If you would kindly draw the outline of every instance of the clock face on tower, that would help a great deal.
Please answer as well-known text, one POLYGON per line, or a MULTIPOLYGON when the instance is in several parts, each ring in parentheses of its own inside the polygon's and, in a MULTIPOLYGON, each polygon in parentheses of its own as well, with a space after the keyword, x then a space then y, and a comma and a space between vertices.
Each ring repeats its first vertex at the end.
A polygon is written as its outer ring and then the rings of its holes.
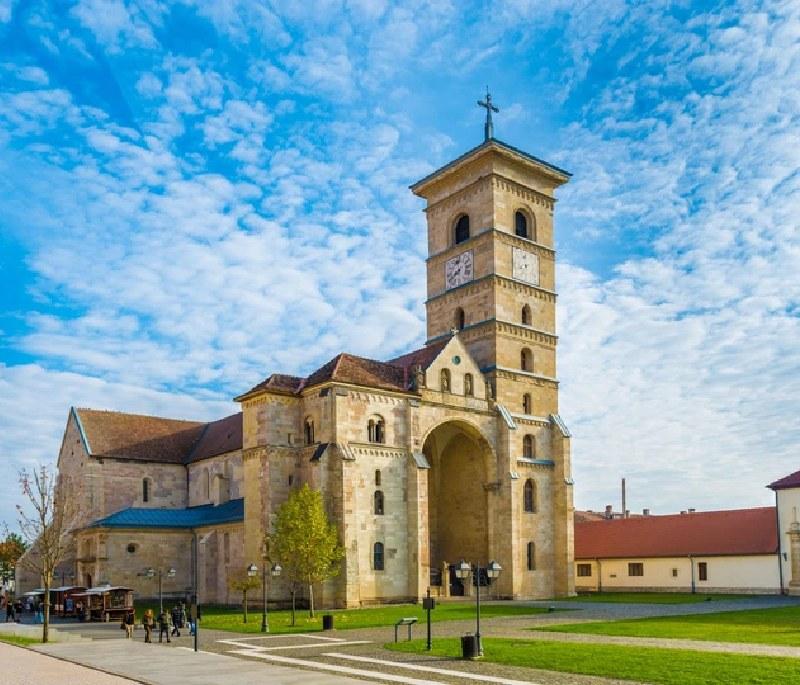
POLYGON ((513 248, 513 278, 517 279, 532 285, 539 285, 539 263, 538 256, 524 250, 517 248, 513 248))
POLYGON ((445 284, 447 290, 454 288, 470 281, 473 279, 473 252, 469 250, 451 258, 445 263, 445 284))

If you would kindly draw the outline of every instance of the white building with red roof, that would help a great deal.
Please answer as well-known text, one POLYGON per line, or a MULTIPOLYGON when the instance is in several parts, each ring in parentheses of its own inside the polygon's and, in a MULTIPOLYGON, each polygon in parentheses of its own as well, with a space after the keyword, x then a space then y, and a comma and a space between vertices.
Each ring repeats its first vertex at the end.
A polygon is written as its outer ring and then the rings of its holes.
POLYGON ((576 516, 575 537, 576 591, 653 591, 720 592, 766 594, 781 593, 783 573, 775 506, 746 509, 684 513, 671 515, 653 515, 593 520, 576 516))

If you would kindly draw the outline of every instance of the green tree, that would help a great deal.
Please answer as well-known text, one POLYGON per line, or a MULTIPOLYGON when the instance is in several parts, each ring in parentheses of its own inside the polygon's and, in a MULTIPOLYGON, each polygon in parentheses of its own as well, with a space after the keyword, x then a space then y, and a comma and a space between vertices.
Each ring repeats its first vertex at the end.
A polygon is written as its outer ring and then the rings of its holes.
POLYGON ((335 576, 339 570, 339 563, 344 553, 339 543, 336 527, 328 520, 320 491, 311 489, 306 483, 302 488, 293 491, 277 511, 274 533, 271 537, 272 548, 277 559, 283 567, 284 573, 292 588, 293 625, 295 589, 299 583, 307 585, 309 592, 309 616, 314 618, 314 606, 313 585, 335 576))
POLYGON ((261 581, 258 576, 250 576, 246 569, 238 571, 232 573, 228 582, 230 589, 242 593, 243 617, 243 622, 247 623, 248 606, 247 601, 247 595, 249 591, 260 587, 261 581))
POLYGON ((20 535, 6 530, 6 536, 0 543, 0 577, 4 582, 14 577, 17 562, 28 547, 20 535))

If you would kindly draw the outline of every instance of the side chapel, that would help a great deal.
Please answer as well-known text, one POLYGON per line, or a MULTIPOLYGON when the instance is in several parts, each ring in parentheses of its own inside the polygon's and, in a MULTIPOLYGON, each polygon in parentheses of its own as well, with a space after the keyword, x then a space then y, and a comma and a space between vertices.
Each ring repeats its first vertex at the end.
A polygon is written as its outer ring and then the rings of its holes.
MULTIPOLYGON (((346 552, 339 575, 318 589, 322 603, 342 607, 420 599, 430 586, 435 595, 470 594, 451 570, 460 559, 483 564, 495 559, 504 569, 490 593, 497 598, 533 599, 573 594, 573 499, 570 460, 570 434, 558 411, 554 222, 555 190, 569 180, 569 173, 492 137, 490 100, 485 141, 411 186, 412 192, 424 200, 428 235, 427 282, 427 338, 424 347, 384 362, 341 353, 305 378, 275 373, 235 398, 242 412, 208 423, 71 408, 58 460, 59 488, 77 497, 72 548, 54 583, 94 586, 105 582, 133 587, 141 597, 157 595, 156 582, 142 570, 161 569, 164 593, 178 597, 191 591, 195 572, 201 602, 232 603, 240 598, 228 588, 229 575, 261 561, 263 535, 291 489, 307 483, 321 491, 346 552)), ((270 591, 273 602, 289 595, 285 582, 277 578, 270 591)), ((40 585, 20 569, 19 590, 40 585)))

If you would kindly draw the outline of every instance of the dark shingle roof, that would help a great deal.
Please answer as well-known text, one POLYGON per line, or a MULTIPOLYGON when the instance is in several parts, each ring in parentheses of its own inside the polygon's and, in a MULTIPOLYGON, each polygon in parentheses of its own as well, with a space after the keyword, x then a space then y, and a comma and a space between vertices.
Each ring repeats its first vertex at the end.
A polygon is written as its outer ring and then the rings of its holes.
POLYGON ((244 499, 233 499, 219 506, 207 505, 176 509, 139 508, 134 507, 122 510, 92 523, 89 527, 122 528, 193 528, 205 526, 239 522, 243 521, 244 513, 244 499))
POLYGON ((796 471, 784 477, 773 482, 766 487, 768 487, 774 490, 793 488, 797 488, 800 487, 800 471, 796 471))
POLYGON ((201 437, 185 460, 186 464, 241 449, 243 444, 242 421, 242 412, 208 423, 201 437))
POLYGON ((454 160, 437 169, 410 186, 411 190, 416 193, 416 189, 443 172, 447 171, 457 166, 474 154, 486 148, 495 147, 511 152, 546 168, 555 173, 567 179, 573 175, 569 172, 497 139, 493 138, 483 142, 477 146, 469 150, 454 160))
POLYGON ((575 559, 669 557, 695 555, 729 555, 772 554, 778 551, 775 507, 762 507, 749 509, 699 512, 682 514, 576 522, 574 528, 575 559))

